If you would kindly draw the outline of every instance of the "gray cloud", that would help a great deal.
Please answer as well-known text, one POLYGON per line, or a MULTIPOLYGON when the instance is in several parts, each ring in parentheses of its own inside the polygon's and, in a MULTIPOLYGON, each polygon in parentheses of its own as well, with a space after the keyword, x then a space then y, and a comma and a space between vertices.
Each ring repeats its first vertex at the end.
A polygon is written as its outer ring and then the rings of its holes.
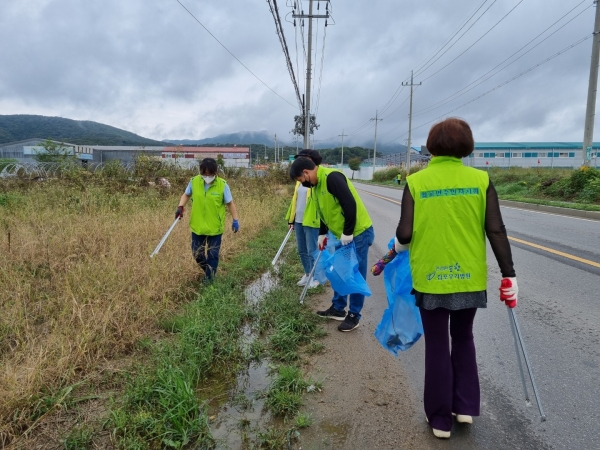
MULTIPOLYGON (((245 130, 268 130, 290 140, 295 110, 256 80, 198 25, 176 1, 108 0, 24 0, 0 3, 0 99, 0 114, 30 113, 93 120, 128 129, 151 138, 198 138, 245 130)), ((373 126, 361 127, 380 109, 385 120, 379 126, 380 142, 404 142, 407 127, 408 101, 392 114, 407 97, 406 87, 386 111, 382 111, 400 84, 444 42, 480 4, 483 0, 370 1, 332 1, 336 26, 328 26, 318 116, 321 127, 314 138, 320 141, 347 131, 354 143, 372 140, 373 126)), ((591 47, 590 39, 524 76, 451 113, 471 122, 477 140, 582 140, 591 47)), ((496 1, 485 15, 442 57, 415 78, 424 84, 415 91, 414 110, 418 112, 458 91, 494 67, 580 2, 576 0, 525 0, 478 43, 474 43, 520 0, 496 1), (475 46, 437 74, 432 75, 471 45, 475 46)), ((223 2, 184 0, 184 4, 248 67, 279 94, 295 105, 294 93, 267 4, 263 1, 230 0, 223 2)), ((514 64, 457 99, 414 118, 414 145, 424 143, 430 122, 513 77, 592 32, 594 11, 589 0, 568 17, 587 10, 572 22, 514 64)), ((324 29, 322 19, 317 26, 315 108, 324 29)), ((295 29, 290 23, 283 23, 294 66, 296 62, 295 29)), ((304 88, 302 44, 298 39, 300 55, 299 85, 304 88)), ((278 0, 282 16, 290 12, 284 0, 278 0)), ((493 3, 488 0, 481 11, 493 3)))

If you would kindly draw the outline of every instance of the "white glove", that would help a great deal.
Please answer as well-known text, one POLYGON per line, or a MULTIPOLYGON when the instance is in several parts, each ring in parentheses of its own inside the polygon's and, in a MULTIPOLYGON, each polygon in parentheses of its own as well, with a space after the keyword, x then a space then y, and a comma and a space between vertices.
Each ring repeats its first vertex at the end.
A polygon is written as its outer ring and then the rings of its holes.
POLYGON ((512 308, 516 307, 517 303, 518 291, 517 279, 514 277, 510 277, 508 278, 504 278, 501 280, 500 293, 500 300, 504 302, 508 307, 512 308))
POLYGON ((327 244, 327 235, 319 235, 318 240, 318 249, 322 251, 325 247, 327 244))
POLYGON ((348 235, 342 234, 340 240, 341 244, 344 246, 350 244, 352 241, 353 243, 353 235, 348 235))
POLYGON ((409 244, 400 244, 396 236, 394 246, 396 253, 400 253, 408 250, 409 248, 409 244))

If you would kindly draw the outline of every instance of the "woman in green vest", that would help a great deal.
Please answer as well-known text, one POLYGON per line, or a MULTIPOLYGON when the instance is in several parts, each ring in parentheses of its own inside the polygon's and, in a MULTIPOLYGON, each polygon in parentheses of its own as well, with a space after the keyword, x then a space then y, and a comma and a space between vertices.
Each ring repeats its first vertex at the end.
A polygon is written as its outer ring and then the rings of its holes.
POLYGON ((218 165, 213 158, 204 158, 200 165, 200 175, 192 178, 180 200, 175 217, 181 219, 183 215, 185 206, 191 198, 192 206, 190 218, 190 226, 192 237, 192 253, 196 261, 205 274, 205 281, 211 281, 217 271, 222 235, 225 229, 226 206, 233 218, 232 229, 236 234, 239 230, 239 224, 237 212, 233 201, 230 189, 225 180, 217 176, 218 165))
MULTIPOLYGON (((318 246, 321 251, 326 244, 326 235, 329 230, 344 246, 354 242, 356 250, 359 271, 366 280, 368 257, 368 251, 374 240, 374 233, 371 220, 361 199, 351 182, 339 171, 318 166, 310 158, 297 158, 290 167, 290 176, 293 180, 301 182, 304 186, 311 188, 321 222, 318 240, 318 246)), ((364 294, 352 294, 348 297, 334 292, 331 308, 316 313, 323 317, 343 321, 338 327, 339 331, 350 332, 358 327, 362 308, 364 304, 364 294), (345 310, 348 305, 348 314, 345 310)))
POLYGON ((408 177, 402 200, 401 217, 396 234, 396 252, 407 250, 410 243, 410 260, 413 282, 413 289, 423 322, 425 341, 425 372, 424 405, 426 416, 435 436, 449 439, 454 416, 459 423, 472 423, 472 417, 480 414, 480 392, 472 328, 477 309, 487 306, 486 235, 501 270, 500 299, 512 308, 516 306, 518 291, 510 246, 502 219, 497 194, 486 172, 462 165, 462 159, 474 151, 474 142, 470 126, 461 119, 449 118, 431 127, 426 146, 433 157, 427 168, 408 177))
MULTIPOLYGON (((317 248, 318 238, 319 234, 320 222, 316 208, 316 205, 311 196, 311 189, 304 186, 297 180, 293 197, 287 212, 286 219, 290 228, 295 230, 298 251, 303 267, 305 273, 298 283, 298 286, 304 286, 308 282, 309 274, 314 264, 313 254, 317 248)), ((303 149, 295 158, 302 157, 309 158, 317 165, 321 164, 322 159, 321 155, 316 151, 308 149, 303 149)), ((313 278, 308 288, 314 288, 318 286, 319 282, 313 278)))

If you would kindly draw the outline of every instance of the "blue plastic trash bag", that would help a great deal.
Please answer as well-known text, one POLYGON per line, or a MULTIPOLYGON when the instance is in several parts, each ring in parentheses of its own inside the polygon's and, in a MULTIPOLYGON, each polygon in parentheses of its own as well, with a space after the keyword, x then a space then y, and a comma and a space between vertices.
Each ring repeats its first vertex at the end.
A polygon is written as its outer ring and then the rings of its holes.
POLYGON ((412 288, 412 279, 409 261, 409 251, 400 253, 384 267, 384 280, 388 303, 388 307, 384 312, 383 316, 374 334, 377 339, 384 348, 397 357, 399 351, 405 351, 415 344, 423 334, 422 321, 415 297, 411 294, 412 288))
MULTIPOLYGON (((328 233, 328 240, 326 248, 321 253, 321 255, 316 265, 313 277, 322 284, 329 280, 333 289, 341 295, 347 295, 357 293, 370 296, 371 292, 364 278, 358 270, 358 261, 354 242, 346 246, 341 246, 341 242, 330 233, 328 233)), ((319 254, 320 250, 316 250, 313 254, 315 262, 319 254)))

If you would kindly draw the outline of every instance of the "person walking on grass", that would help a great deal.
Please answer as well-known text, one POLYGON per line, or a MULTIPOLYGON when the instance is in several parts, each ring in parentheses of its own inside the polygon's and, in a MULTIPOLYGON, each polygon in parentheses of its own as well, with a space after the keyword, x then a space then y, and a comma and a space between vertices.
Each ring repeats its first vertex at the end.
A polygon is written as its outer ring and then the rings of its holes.
MULTIPOLYGON (((341 241, 341 245, 355 244, 359 271, 366 280, 368 257, 368 251, 374 240, 374 233, 372 222, 362 201, 354 187, 344 174, 336 170, 328 169, 318 166, 309 158, 299 157, 292 164, 290 168, 290 176, 292 180, 299 181, 306 187, 312 188, 312 197, 315 201, 320 220, 320 227, 318 241, 318 249, 323 250, 326 245, 326 235, 328 231, 341 241)), ((316 312, 319 316, 336 320, 343 321, 338 327, 339 331, 350 332, 358 327, 364 302, 364 294, 352 294, 348 297, 334 292, 331 306, 326 310, 316 312), (348 305, 348 312, 344 311, 348 305)))
POLYGON ((190 219, 190 226, 192 239, 191 246, 193 256, 205 275, 204 281, 208 282, 213 279, 217 271, 222 235, 225 229, 226 206, 233 218, 232 231, 236 233, 239 231, 239 222, 237 213, 230 189, 225 180, 217 176, 218 165, 213 158, 204 158, 200 165, 200 175, 192 178, 180 200, 175 215, 175 219, 182 219, 184 212, 184 207, 191 198, 192 204, 190 219))
MULTIPOLYGON (((311 189, 302 185, 300 182, 296 181, 295 191, 290 205, 287 212, 286 219, 290 228, 295 230, 298 251, 304 271, 304 275, 297 284, 302 287, 308 282, 309 274, 314 264, 313 254, 317 248, 318 238, 319 234, 320 222, 316 208, 316 205, 311 196, 311 189)), ((308 149, 304 149, 294 158, 303 157, 310 158, 317 166, 321 164, 322 158, 318 152, 308 149)), ((314 288, 318 286, 319 282, 313 278, 310 283, 309 288, 314 288)))
POLYGON ((474 140, 469 125, 461 119, 450 118, 432 126, 426 144, 433 157, 427 168, 408 177, 402 200, 400 221, 396 233, 396 252, 405 251, 410 247, 410 259, 414 295, 421 314, 425 340, 425 371, 424 404, 426 417, 436 437, 449 439, 454 415, 458 423, 472 423, 472 417, 480 415, 480 391, 473 334, 473 323, 477 309, 487 307, 487 292, 486 235, 490 243, 501 272, 500 300, 513 309, 517 303, 518 288, 510 246, 502 219, 497 194, 486 172, 462 165, 461 159, 474 151, 474 140))

